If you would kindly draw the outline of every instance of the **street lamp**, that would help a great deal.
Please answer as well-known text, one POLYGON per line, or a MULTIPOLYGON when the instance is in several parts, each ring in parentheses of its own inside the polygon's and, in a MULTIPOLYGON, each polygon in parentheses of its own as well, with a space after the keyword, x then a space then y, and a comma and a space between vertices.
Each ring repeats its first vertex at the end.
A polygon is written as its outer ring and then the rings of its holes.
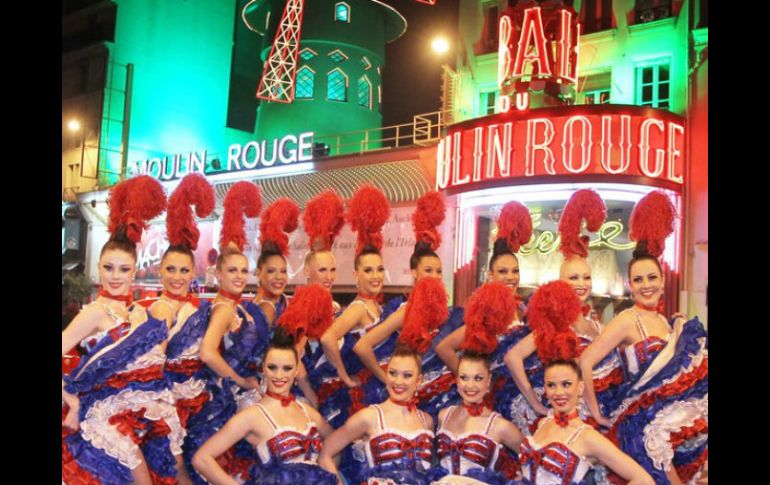
POLYGON ((443 37, 437 37, 432 41, 431 46, 434 52, 441 54, 448 52, 449 48, 449 42, 443 37))

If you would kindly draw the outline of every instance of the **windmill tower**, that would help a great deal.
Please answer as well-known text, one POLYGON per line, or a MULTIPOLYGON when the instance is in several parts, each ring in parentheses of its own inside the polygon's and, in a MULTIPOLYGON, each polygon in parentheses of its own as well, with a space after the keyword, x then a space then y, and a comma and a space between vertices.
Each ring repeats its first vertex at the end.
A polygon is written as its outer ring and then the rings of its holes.
MULTIPOLYGON (((242 17, 248 27, 263 36, 263 47, 259 55, 266 65, 256 95, 261 98, 257 113, 256 134, 258 139, 272 139, 290 133, 314 131, 315 137, 382 127, 381 105, 382 73, 385 66, 385 45, 399 38, 406 30, 406 21, 396 9, 376 0, 254 0, 245 6, 242 17)), ((339 151, 332 146, 332 154, 357 151, 365 134, 360 133, 343 137, 339 151)))

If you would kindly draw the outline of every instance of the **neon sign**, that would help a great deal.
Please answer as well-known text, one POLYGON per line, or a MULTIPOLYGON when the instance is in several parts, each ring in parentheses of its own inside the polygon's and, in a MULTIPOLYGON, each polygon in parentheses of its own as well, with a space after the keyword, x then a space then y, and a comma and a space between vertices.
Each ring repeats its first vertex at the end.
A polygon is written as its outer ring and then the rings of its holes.
MULTIPOLYGON (((618 251, 625 250, 632 250, 635 246, 635 242, 629 242, 624 243, 615 240, 625 231, 623 223, 619 221, 606 221, 600 228, 595 237, 589 241, 588 248, 601 248, 603 247, 618 251)), ((558 249, 562 237, 553 231, 545 230, 537 234, 533 234, 532 238, 524 245, 520 248, 520 254, 525 256, 534 254, 547 255, 552 253, 558 249)), ((532 213, 532 219, 533 227, 536 228, 540 225, 541 219, 541 214, 537 213, 532 213)), ((497 231, 496 228, 491 236, 494 237, 497 231)))
POLYGON ((540 109, 524 112, 511 111, 453 125, 439 142, 437 154, 436 188, 440 190, 480 182, 516 178, 602 175, 647 177, 668 183, 683 184, 685 134, 684 119, 667 111, 634 106, 606 105, 593 105, 540 109))
POLYGON ((575 11, 570 7, 556 4, 548 6, 532 7, 533 2, 516 6, 512 14, 505 14, 500 17, 498 28, 499 43, 498 54, 498 84, 500 89, 501 111, 506 113, 513 105, 519 110, 526 110, 529 106, 529 91, 544 91, 561 100, 574 99, 577 81, 580 28, 575 11))
POLYGON ((287 135, 280 139, 276 138, 268 144, 266 140, 249 142, 243 145, 233 144, 229 146, 226 164, 220 165, 217 159, 207 160, 207 150, 203 150, 198 153, 190 151, 187 155, 177 154, 172 156, 158 157, 137 161, 129 165, 128 170, 129 176, 145 174, 162 181, 169 181, 178 179, 191 172, 196 172, 208 175, 271 167, 278 163, 285 165, 312 160, 312 145, 313 131, 298 135, 287 135))

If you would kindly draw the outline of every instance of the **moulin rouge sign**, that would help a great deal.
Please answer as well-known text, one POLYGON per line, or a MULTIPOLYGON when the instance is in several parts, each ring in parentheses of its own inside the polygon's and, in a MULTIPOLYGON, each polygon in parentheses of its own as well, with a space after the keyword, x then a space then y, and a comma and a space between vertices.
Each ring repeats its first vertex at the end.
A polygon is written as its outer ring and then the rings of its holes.
POLYGON ((577 79, 577 54, 580 29, 570 8, 551 9, 544 18, 539 7, 519 9, 500 19, 499 91, 503 100, 501 113, 452 125, 438 145, 436 187, 442 189, 495 180, 533 177, 606 175, 644 177, 680 186, 683 182, 685 131, 683 118, 668 111, 636 106, 606 105, 562 106, 529 110, 529 92, 541 90, 556 98, 569 99, 577 79))

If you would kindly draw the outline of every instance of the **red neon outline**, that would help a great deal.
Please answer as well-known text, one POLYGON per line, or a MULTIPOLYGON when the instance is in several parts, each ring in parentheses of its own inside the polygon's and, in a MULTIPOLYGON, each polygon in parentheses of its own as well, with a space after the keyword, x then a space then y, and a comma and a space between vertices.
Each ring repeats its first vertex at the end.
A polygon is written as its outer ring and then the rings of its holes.
POLYGON ((474 130, 474 151, 473 155, 474 159, 473 168, 473 181, 476 182, 481 180, 482 165, 483 159, 483 127, 476 127, 474 130))
POLYGON ((565 80, 569 84, 577 85, 578 60, 577 56, 579 43, 580 25, 577 23, 577 38, 576 45, 572 47, 572 12, 563 9, 561 12, 561 27, 560 38, 556 43, 559 47, 559 61, 557 65, 558 71, 556 77, 565 80), (575 55, 575 62, 570 64, 571 52, 574 48, 575 55), (574 71, 573 76, 570 76, 570 71, 574 71))
POLYGON ((562 161, 565 169, 572 174, 579 174, 586 171, 589 167, 591 163, 592 131, 591 123, 586 116, 579 115, 570 117, 564 124, 563 128, 562 153, 562 161), (583 125, 583 129, 581 147, 581 153, 582 161, 580 170, 575 170, 572 164, 572 153, 574 146, 574 133, 573 126, 576 121, 580 121, 583 125), (568 138, 570 147, 567 149, 567 142, 568 138), (585 141, 588 140, 587 148, 585 141))
POLYGON ((436 190, 446 189, 450 181, 451 171, 451 165, 449 153, 451 149, 451 139, 452 135, 448 135, 440 140, 437 149, 437 160, 436 183, 436 190))
POLYGON ((611 135, 612 129, 612 120, 616 115, 604 115, 602 117, 601 154, 601 164, 604 170, 610 174, 619 174, 628 170, 631 162, 631 143, 630 139, 631 129, 631 115, 620 115, 621 124, 620 145, 620 164, 617 170, 612 168, 612 147, 613 147, 611 135))
POLYGON ((511 168, 513 147, 512 140, 512 128, 513 122, 507 122, 503 124, 503 140, 501 141, 499 135, 499 124, 495 124, 487 126, 487 141, 486 150, 487 152, 486 179, 495 179, 495 168, 498 168, 500 172, 500 177, 509 177, 511 168))
POLYGON ((499 106, 499 112, 502 113, 507 113, 510 111, 511 107, 511 101, 510 96, 506 95, 502 95, 498 98, 499 106))
POLYGON ((527 136, 525 166, 525 176, 535 176, 535 162, 534 158, 535 150, 542 150, 546 153, 543 162, 546 172, 550 175, 556 175, 554 168, 555 158, 552 151, 549 147, 555 134, 553 123, 549 118, 534 118, 527 120, 527 136), (535 125, 543 123, 545 127, 544 133, 546 140, 543 144, 536 144, 535 141, 537 126, 535 125))
POLYGON ((684 126, 674 123, 669 123, 668 136, 668 142, 667 157, 668 165, 667 178, 671 181, 676 183, 683 184, 683 175, 675 176, 676 158, 680 158, 682 154, 681 150, 674 148, 676 134, 674 133, 679 131, 684 141, 684 126))
POLYGON ((530 96, 529 92, 521 92, 516 94, 516 109, 519 111, 524 111, 529 108, 530 100, 530 96))
POLYGON ((666 151, 659 148, 655 148, 655 172, 649 170, 649 145, 650 127, 654 125, 660 129, 661 133, 665 138, 665 122, 653 118, 644 120, 640 125, 639 148, 639 167, 641 172, 646 176, 652 178, 658 178, 662 174, 665 167, 665 161, 666 151))
POLYGON ((451 162, 453 166, 452 175, 452 186, 463 185, 469 183, 471 178, 470 174, 466 174, 463 179, 459 179, 461 166, 460 165, 460 152, 462 139, 461 136, 462 132, 457 132, 453 134, 452 149, 452 157, 451 162))
POLYGON ((499 43, 498 52, 498 86, 502 89, 504 82, 508 79, 511 69, 511 61, 510 42, 513 31, 512 20, 509 15, 501 15, 498 27, 499 43))
POLYGON ((523 70, 525 62, 533 63, 537 60, 538 66, 537 72, 533 69, 531 79, 538 77, 548 77, 552 76, 549 64, 548 54, 542 21, 542 17, 540 13, 540 7, 533 7, 525 10, 522 25, 522 31, 518 40, 516 57, 513 68, 512 77, 523 77, 523 70), (525 51, 530 45, 530 38, 534 32, 536 43, 537 55, 525 55, 525 51))

